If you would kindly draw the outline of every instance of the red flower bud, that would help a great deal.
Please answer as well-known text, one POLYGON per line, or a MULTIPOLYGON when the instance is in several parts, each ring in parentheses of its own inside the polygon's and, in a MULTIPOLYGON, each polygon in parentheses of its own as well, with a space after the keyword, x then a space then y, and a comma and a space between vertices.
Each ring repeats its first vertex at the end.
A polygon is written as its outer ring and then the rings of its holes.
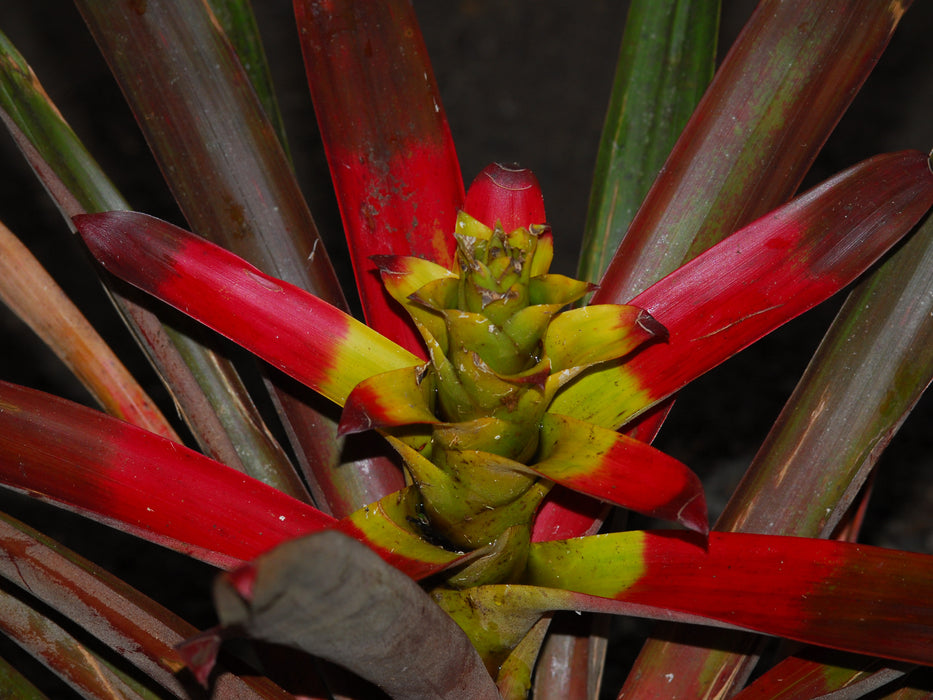
POLYGON ((498 222, 507 233, 519 227, 528 228, 532 225, 542 225, 546 223, 543 198, 538 181, 532 171, 515 165, 505 165, 494 163, 485 168, 476 178, 467 192, 463 211, 493 229, 498 222))

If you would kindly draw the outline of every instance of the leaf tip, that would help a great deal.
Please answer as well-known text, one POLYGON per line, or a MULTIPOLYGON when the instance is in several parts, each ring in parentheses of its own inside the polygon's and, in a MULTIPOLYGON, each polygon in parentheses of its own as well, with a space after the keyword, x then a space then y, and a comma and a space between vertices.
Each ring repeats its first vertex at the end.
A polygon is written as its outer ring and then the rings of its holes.
POLYGON ((207 687, 210 675, 216 663, 217 657, 222 640, 222 632, 220 627, 215 627, 204 631, 182 642, 175 647, 197 680, 202 686, 207 687))

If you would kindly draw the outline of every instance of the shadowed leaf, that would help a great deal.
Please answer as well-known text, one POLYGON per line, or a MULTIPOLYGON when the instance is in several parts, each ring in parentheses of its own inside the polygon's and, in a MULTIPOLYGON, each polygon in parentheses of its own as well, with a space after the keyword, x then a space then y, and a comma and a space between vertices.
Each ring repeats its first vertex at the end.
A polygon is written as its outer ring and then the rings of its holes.
POLYGON ((84 316, 14 234, 0 222, 0 299, 37 333, 75 374, 103 408, 112 415, 167 438, 180 442, 179 438, 156 406, 84 316))
POLYGON ((874 690, 904 675, 904 669, 884 668, 885 664, 876 659, 827 652, 823 650, 810 649, 787 658, 766 672, 754 682, 733 697, 739 700, 789 700, 805 697, 817 698, 831 695, 834 700, 864 697, 874 690))
POLYGON ((720 9, 718 0, 637 0, 631 3, 627 16, 609 105, 599 147, 584 236, 583 249, 578 269, 580 278, 595 282, 599 281, 643 200, 713 75, 720 9))
MULTIPOLYGON (((0 560, 0 575, 70 619, 121 656, 124 662, 132 664, 173 695, 184 698, 189 689, 184 677, 182 659, 173 647, 196 632, 193 627, 100 568, 14 519, 0 515, 0 546, 5 554, 0 560)), ((226 697, 243 697, 286 698, 285 693, 266 681, 250 690, 253 681, 225 672, 217 675, 214 682, 217 693, 226 697)), ((2 687, 9 692, 11 687, 4 678, 2 687)), ((28 697, 16 691, 15 697, 28 697)))
POLYGON ((446 614, 411 580, 385 564, 366 547, 340 533, 330 532, 288 542, 247 565, 252 570, 249 587, 237 586, 229 576, 219 578, 215 587, 215 600, 222 625, 235 627, 251 637, 284 644, 340 664, 376 684, 394 698, 416 699, 443 698, 451 700, 495 700, 500 695, 469 640, 446 614), (405 672, 399 674, 399 662, 403 660, 405 672))

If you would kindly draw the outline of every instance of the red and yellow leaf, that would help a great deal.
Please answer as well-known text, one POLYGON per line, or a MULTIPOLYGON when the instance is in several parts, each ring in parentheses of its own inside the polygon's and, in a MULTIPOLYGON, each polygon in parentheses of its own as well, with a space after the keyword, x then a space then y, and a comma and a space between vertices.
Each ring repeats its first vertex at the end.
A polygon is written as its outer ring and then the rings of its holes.
POLYGON ((378 428, 411 424, 439 422, 432 411, 434 386, 433 375, 427 367, 416 366, 379 374, 364 380, 352 390, 345 403, 339 426, 339 434, 350 434, 378 428))
POLYGON ((75 217, 75 224, 94 254, 108 271, 166 302, 231 339, 283 371, 342 406, 351 389, 362 380, 379 373, 420 364, 418 358, 340 310, 286 282, 268 276, 227 251, 166 222, 134 212, 113 212, 75 217))
POLYGON ((531 465, 532 469, 565 487, 646 515, 674 521, 703 534, 709 531, 705 499, 699 478, 683 464, 653 447, 622 434, 564 416, 548 413, 543 417, 541 428, 540 460, 531 465))
POLYGON ((920 664, 933 665, 933 556, 825 540, 747 534, 711 532, 707 543, 691 533, 634 531, 532 544, 525 583, 692 614, 755 631, 837 649, 920 664))
POLYGON ((589 371, 562 390, 555 399, 552 410, 615 429, 764 335, 817 304, 851 282, 916 224, 933 202, 933 178, 926 155, 918 152, 900 152, 870 159, 847 170, 741 230, 639 294, 631 303, 645 309, 671 333, 669 343, 654 343, 625 363, 615 362, 589 371))
POLYGON ((411 502, 413 494, 409 487, 366 506, 336 523, 333 528, 363 542, 387 562, 412 578, 418 580, 447 568, 463 558, 463 554, 444 549, 428 542, 415 530, 410 520, 414 511, 411 502))

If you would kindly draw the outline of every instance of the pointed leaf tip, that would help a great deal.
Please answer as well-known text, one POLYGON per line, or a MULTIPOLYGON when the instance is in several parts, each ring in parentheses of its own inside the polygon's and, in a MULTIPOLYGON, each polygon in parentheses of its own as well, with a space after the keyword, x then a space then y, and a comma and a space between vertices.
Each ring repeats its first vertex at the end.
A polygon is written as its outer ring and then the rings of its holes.
POLYGON ((250 562, 227 573, 226 576, 231 585, 242 598, 249 603, 253 598, 253 592, 256 580, 257 572, 256 566, 250 562))
POLYGON ((510 232, 517 228, 544 224, 546 220, 543 197, 538 181, 532 171, 514 164, 508 165, 493 163, 486 167, 475 179, 467 192, 464 210, 471 216, 493 229, 498 221, 506 232, 510 232))
POLYGON ((640 309, 637 317, 634 322, 655 340, 661 342, 668 342, 670 338, 670 333, 666 326, 656 319, 646 310, 640 309))
POLYGON ((178 644, 176 649, 199 683, 206 688, 208 684, 208 680, 215 665, 222 641, 222 631, 220 627, 215 627, 204 631, 178 644))

